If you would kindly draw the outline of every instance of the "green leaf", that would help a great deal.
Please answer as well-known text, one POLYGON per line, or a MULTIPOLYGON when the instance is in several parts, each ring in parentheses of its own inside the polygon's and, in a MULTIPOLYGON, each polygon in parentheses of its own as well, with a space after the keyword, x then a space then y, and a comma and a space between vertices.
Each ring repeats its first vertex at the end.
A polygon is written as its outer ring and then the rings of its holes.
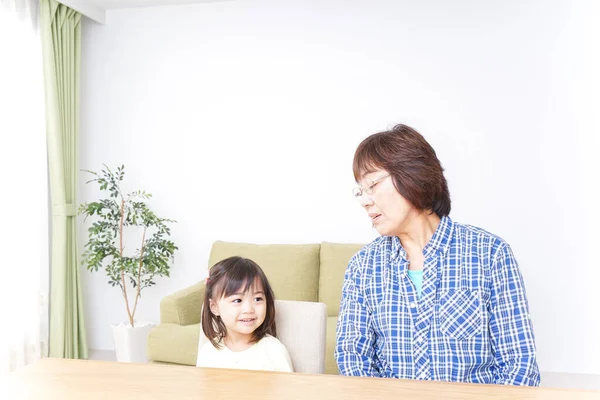
POLYGON ((174 252, 179 249, 169 238, 171 231, 169 225, 177 221, 157 216, 145 202, 153 196, 144 190, 137 190, 124 195, 120 187, 125 175, 125 168, 122 164, 113 171, 103 163, 103 168, 98 172, 83 170, 93 176, 86 184, 96 184, 105 197, 95 201, 81 204, 78 209, 78 214, 83 215, 85 223, 89 220, 88 239, 84 246, 81 263, 91 272, 104 269, 111 287, 118 287, 123 290, 122 273, 127 283, 136 289, 139 281, 140 291, 155 284, 155 277, 170 277, 170 268, 174 261, 174 252), (126 249, 121 247, 120 237, 129 243, 130 236, 129 227, 142 227, 146 236, 143 244, 141 237, 130 239, 140 247, 132 254, 128 254, 126 249), (125 216, 121 224, 122 211, 125 216))

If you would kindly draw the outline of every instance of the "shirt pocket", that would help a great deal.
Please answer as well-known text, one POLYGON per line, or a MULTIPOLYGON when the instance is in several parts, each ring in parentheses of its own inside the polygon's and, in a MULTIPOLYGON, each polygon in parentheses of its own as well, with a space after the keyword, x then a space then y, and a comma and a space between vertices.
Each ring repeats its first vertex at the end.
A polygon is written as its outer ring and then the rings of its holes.
POLYGON ((457 340, 465 340, 481 333, 483 328, 482 319, 481 303, 478 291, 474 290, 450 290, 440 295, 439 306, 439 315, 440 329, 442 333, 457 340))

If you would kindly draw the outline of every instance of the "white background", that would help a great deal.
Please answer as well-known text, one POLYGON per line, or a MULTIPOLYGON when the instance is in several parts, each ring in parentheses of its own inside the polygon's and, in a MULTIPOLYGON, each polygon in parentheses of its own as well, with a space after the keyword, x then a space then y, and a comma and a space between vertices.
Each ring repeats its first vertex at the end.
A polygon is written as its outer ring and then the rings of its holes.
MULTIPOLYGON (((400 122, 413 126, 432 143, 445 167, 453 202, 452 219, 482 227, 506 239, 514 249, 526 282, 542 370, 600 374, 600 305, 598 247, 598 177, 600 65, 600 3, 593 1, 359 1, 264 1, 258 0, 108 11, 105 26, 84 20, 81 101, 81 168, 98 170, 102 164, 126 166, 126 189, 144 189, 154 194, 151 205, 159 215, 178 220, 172 237, 179 247, 171 275, 143 293, 137 318, 158 321, 160 298, 203 279, 212 242, 218 240, 266 243, 368 242, 376 236, 365 214, 351 197, 353 152, 362 138, 400 122)), ((103 274, 81 271, 90 349, 113 349, 108 323, 126 319, 122 296, 103 274)), ((79 202, 93 200, 99 194, 82 173, 79 202)), ((87 225, 81 220, 80 247, 84 244, 87 225)))

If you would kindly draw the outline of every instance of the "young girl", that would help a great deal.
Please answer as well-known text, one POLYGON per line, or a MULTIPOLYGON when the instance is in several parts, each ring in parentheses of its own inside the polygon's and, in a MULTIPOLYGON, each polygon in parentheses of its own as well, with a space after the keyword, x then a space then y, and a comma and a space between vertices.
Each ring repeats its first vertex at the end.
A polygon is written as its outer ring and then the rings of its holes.
POLYGON ((236 256, 220 261, 211 268, 207 279, 201 321, 202 330, 209 342, 205 343, 200 342, 197 361, 197 367, 228 368, 293 372, 292 364, 286 348, 276 337, 274 295, 270 285, 262 269, 252 260, 236 256))

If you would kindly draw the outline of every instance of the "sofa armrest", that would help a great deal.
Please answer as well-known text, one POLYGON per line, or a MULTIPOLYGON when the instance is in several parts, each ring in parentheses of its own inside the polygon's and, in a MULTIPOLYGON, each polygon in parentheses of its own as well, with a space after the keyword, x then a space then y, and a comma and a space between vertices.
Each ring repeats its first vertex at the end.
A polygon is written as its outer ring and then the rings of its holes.
POLYGON ((182 326, 168 323, 166 324, 160 324, 151 330, 148 337, 147 352, 149 360, 156 362, 165 362, 173 364, 179 364, 195 366, 197 361, 197 355, 199 344, 200 324, 182 326))
POLYGON ((204 281, 178 291, 163 298, 160 304, 160 317, 161 323, 177 324, 182 326, 196 324, 200 322, 201 311, 205 287, 204 281))

